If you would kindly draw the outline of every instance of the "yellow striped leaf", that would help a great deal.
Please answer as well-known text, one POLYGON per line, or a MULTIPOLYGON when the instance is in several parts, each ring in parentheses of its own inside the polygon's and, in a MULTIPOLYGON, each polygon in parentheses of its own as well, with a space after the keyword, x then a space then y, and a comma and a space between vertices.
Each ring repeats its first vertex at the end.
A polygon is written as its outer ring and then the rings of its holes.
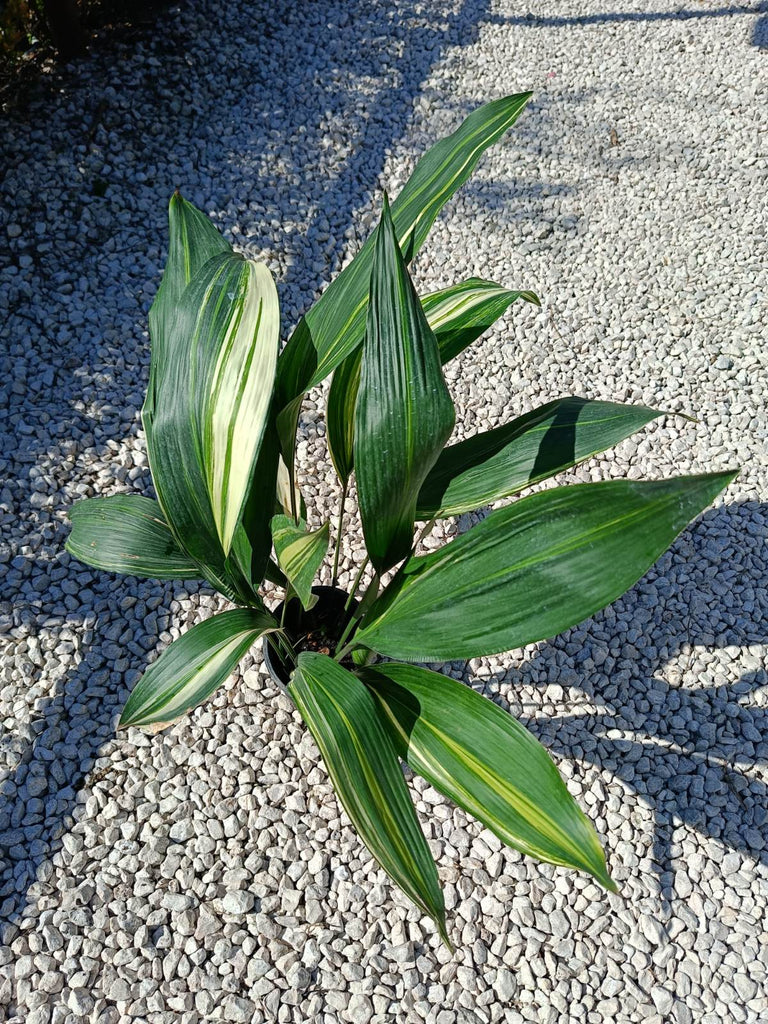
POLYGON ((446 932, 444 903, 434 862, 418 822, 394 747, 381 719, 372 695, 360 680, 326 655, 301 653, 288 689, 317 743, 339 799, 367 848, 393 880, 419 908, 434 919, 446 944, 450 946, 446 932))
POLYGON ((120 726, 133 726, 144 728, 168 725, 209 697, 226 680, 244 654, 259 637, 278 628, 276 621, 267 612, 253 609, 235 609, 215 616, 191 628, 168 647, 144 674, 132 692, 120 718, 120 726))
POLYGON ((593 401, 576 397, 570 397, 550 402, 502 426, 477 434, 444 449, 422 485, 417 504, 417 518, 425 521, 459 514, 480 508, 548 478, 613 446, 663 413, 645 406, 593 401))
POLYGON ((404 661, 437 662, 491 655, 554 636, 584 620, 619 597, 644 574, 692 518, 702 511, 735 476, 733 471, 648 482, 627 480, 563 487, 535 494, 494 512, 476 526, 433 553, 409 558, 370 610, 355 641, 386 656, 404 661))
POLYGON ((298 596, 304 608, 308 609, 312 596, 311 590, 313 582, 327 551, 329 539, 329 526, 327 522, 317 531, 309 532, 303 522, 298 525, 292 518, 282 515, 274 516, 271 522, 272 537, 279 566, 282 570, 298 596))
POLYGON ((409 665, 389 663, 363 670, 362 677, 379 704, 398 754, 433 786, 479 820, 506 843, 534 858, 590 872, 604 887, 617 891, 607 872, 604 855, 593 828, 570 794, 543 746, 509 714, 471 688, 441 674, 409 665))
MULTIPOLYGON (((457 285, 423 296, 420 300, 427 322, 435 335, 443 365, 456 356, 480 336, 519 298, 539 305, 539 301, 533 292, 509 290, 491 282, 473 278, 457 285)), ((335 469, 343 484, 348 479, 353 467, 354 413, 359 386, 362 351, 359 347, 336 368, 329 392, 326 415, 328 445, 335 469)))
MULTIPOLYGON (((372 236, 352 261, 330 285, 299 323, 281 354, 278 367, 276 401, 282 454, 293 477, 295 435, 302 398, 307 389, 325 379, 361 343, 365 330, 374 241, 372 236)), ((522 93, 493 101, 474 110, 452 135, 439 141, 420 159, 408 181, 392 205, 392 216, 397 240, 408 261, 418 252, 443 206, 469 178, 486 149, 503 136, 519 117, 532 94, 522 93)))

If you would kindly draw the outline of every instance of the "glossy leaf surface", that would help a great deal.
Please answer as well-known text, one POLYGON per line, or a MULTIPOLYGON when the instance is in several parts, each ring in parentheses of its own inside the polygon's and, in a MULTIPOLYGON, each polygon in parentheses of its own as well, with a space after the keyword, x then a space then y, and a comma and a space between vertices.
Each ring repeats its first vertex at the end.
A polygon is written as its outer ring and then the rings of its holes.
POLYGON ((167 519, 176 536, 194 558, 209 569, 214 582, 228 580, 237 566, 226 561, 247 502, 254 502, 268 526, 274 503, 277 451, 263 476, 254 474, 268 420, 277 351, 279 318, 276 292, 268 269, 226 252, 210 260, 198 271, 179 301, 169 336, 164 369, 156 384, 157 399, 148 436, 148 448, 155 487, 167 519), (253 494, 253 486, 263 489, 263 503, 260 493, 253 494))
POLYGON ((171 198, 169 206, 169 241, 168 256, 161 283, 149 312, 149 324, 152 341, 149 384, 142 415, 145 430, 150 433, 155 402, 155 388, 157 379, 162 376, 172 323, 182 294, 193 277, 207 261, 217 255, 232 252, 231 248, 208 217, 186 200, 176 191, 171 198))
POLYGON ((66 542, 67 551, 82 562, 102 570, 155 579, 200 579, 202 575, 200 568, 178 545, 169 528, 158 502, 140 495, 127 494, 101 498, 90 498, 77 502, 68 512, 72 530, 66 542))
MULTIPOLYGON (((286 445, 292 445, 301 399, 304 393, 331 373, 361 342, 365 329, 369 284, 373 254, 373 239, 369 238, 358 255, 329 286, 300 322, 281 355, 278 368, 278 408, 287 412, 281 431, 282 452, 291 472, 293 455, 286 445)), ((408 260, 418 252, 440 210, 470 176, 483 153, 514 124, 530 98, 531 93, 522 93, 488 103, 473 111, 453 134, 434 145, 422 158, 392 206, 392 216, 398 241, 408 260)))
MULTIPOLYGON (((491 282, 473 278, 459 284, 425 296, 420 299, 427 321, 437 340, 443 365, 462 351, 485 332, 512 303, 520 298, 538 304, 538 300, 532 292, 511 291, 491 282)), ((334 373, 328 397, 326 417, 329 450, 341 483, 348 479, 353 467, 354 411, 359 386, 362 351, 358 349, 338 366, 334 373)))
POLYGON ((410 665, 387 663, 365 670, 362 676, 379 703, 399 755, 428 782, 487 826, 504 842, 538 859, 587 871, 608 888, 616 889, 607 873, 604 856, 593 827, 574 801, 544 747, 513 717, 469 687, 443 675, 410 665))
POLYGON ((320 529, 309 533, 304 522, 297 526, 291 517, 279 515, 272 518, 271 525, 273 541, 279 565, 298 596, 304 608, 308 609, 312 596, 311 587, 327 551, 329 539, 329 523, 325 523, 320 529))
POLYGON ((277 629, 277 623, 269 613, 252 609, 237 609, 216 615, 194 626, 173 642, 147 670, 134 688, 121 715, 120 726, 164 727, 208 698, 227 678, 252 644, 266 632, 277 629))
POLYGON ((355 441, 358 498, 367 551, 376 570, 383 572, 407 555, 412 546, 416 501, 421 486, 453 429, 455 412, 443 378, 437 341, 426 319, 400 252, 386 199, 376 237, 367 327, 363 348, 360 386, 355 409, 355 441))
POLYGON ((433 554, 409 558, 373 607, 357 640, 386 656, 407 661, 443 661, 495 654, 553 636, 591 616, 623 594, 645 573, 684 527, 735 477, 731 472, 647 482, 623 480, 571 486, 538 493, 490 514, 486 519, 433 554))
POLYGON ((426 520, 460 514, 494 502, 550 477, 618 443, 663 413, 646 407, 588 400, 572 397, 553 401, 500 427, 476 435, 445 448, 425 481, 419 494, 417 518, 426 520))
POLYGON ((324 654, 301 653, 288 689, 317 743, 339 799, 363 841, 377 861, 416 905, 433 918, 446 942, 444 903, 434 862, 418 822, 395 750, 381 719, 372 695, 358 678, 324 654))

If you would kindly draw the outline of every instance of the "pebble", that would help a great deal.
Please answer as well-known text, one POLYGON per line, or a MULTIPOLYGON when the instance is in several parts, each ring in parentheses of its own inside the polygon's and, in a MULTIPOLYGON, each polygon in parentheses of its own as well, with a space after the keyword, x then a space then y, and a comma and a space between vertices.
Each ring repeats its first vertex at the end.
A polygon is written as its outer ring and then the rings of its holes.
MULTIPOLYGON (((583 0, 574 16, 548 0, 528 16, 509 5, 392 3, 283 5, 268 34, 245 0, 166 6, 153 29, 94 43, 85 59, 56 66, 4 111, 0 215, 8 246, 0 274, 4 397, 0 404, 0 849, 0 1015, 17 1024, 330 1021, 465 1024, 627 1020, 661 1024, 763 1024, 768 1018, 764 921, 768 919, 766 503, 766 240, 761 230, 768 179, 762 136, 760 17, 735 5, 726 18, 655 3, 639 14, 623 2, 609 24, 600 0, 583 0), (478 103, 517 88, 535 92, 528 110, 437 220, 412 267, 417 287, 426 293, 476 274, 541 294, 543 309, 519 302, 445 373, 457 408, 456 441, 570 393, 696 415, 696 424, 671 414, 562 476, 564 482, 691 473, 742 466, 737 482, 623 599, 557 638, 501 655, 441 667, 509 709, 552 752, 569 788, 597 829, 621 893, 607 896, 588 876, 524 858, 416 777, 411 785, 445 891, 453 956, 441 944, 429 919, 392 886, 351 829, 301 717, 264 674, 259 644, 205 705, 157 736, 115 729, 120 709, 156 650, 228 604, 199 581, 144 581, 90 570, 65 553, 66 512, 79 497, 152 490, 141 417, 149 360, 146 316, 165 261, 168 196, 177 184, 248 257, 267 262, 276 279, 286 331, 375 225, 384 187, 395 197, 418 155, 478 103)), ((316 524, 337 516, 339 489, 327 459, 324 395, 317 389, 302 409, 297 464, 316 524)), ((358 519, 349 514, 342 544, 341 579, 348 584, 364 556, 358 519)), ((437 546, 478 518, 437 524, 426 546, 437 546)))
POLYGON ((225 913, 235 915, 243 915, 248 913, 254 905, 255 899, 252 893, 243 891, 235 891, 227 894, 221 902, 222 909, 225 913))

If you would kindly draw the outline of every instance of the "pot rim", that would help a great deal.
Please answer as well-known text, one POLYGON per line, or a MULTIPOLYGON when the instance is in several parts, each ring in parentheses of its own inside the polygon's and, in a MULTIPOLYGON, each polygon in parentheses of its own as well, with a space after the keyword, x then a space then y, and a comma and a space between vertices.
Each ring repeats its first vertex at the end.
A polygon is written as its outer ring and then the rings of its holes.
MULTIPOLYGON (((263 659, 271 679, 275 682, 284 693, 288 693, 287 687, 292 673, 287 673, 285 665, 273 649, 266 634, 262 639, 263 659)), ((335 587, 325 584, 318 584, 311 588, 313 594, 318 595, 318 604, 325 599, 338 595, 343 598, 345 605, 350 596, 348 592, 339 587, 335 587)), ((278 603, 272 611, 273 615, 279 620, 281 616, 285 600, 278 603)), ((358 603, 353 597, 346 615, 351 615, 357 607, 358 603)), ((291 599, 291 603, 299 599, 294 595, 291 599)), ((312 608, 309 613, 302 611, 302 615, 311 614, 312 608)))

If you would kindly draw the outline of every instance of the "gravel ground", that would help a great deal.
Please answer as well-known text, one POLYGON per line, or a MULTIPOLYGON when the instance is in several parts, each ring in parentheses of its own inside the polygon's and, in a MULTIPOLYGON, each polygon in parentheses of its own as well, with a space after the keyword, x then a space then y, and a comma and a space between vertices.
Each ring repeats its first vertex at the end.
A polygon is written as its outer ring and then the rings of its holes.
MULTIPOLYGON (((50 79, 3 126, 0 215, 4 401, 0 410, 3 542, 0 855, 0 1019, 25 1024, 149 1022, 531 1022, 764 1023, 768 1018, 768 739, 766 571, 766 388, 765 93, 768 14, 763 4, 606 0, 519 5, 472 0, 306 3, 196 0, 163 15, 152 37, 125 39, 50 79), (116 579, 71 561, 63 550, 66 508, 79 497, 151 488, 139 416, 148 366, 146 315, 164 259, 166 201, 174 185, 208 211, 243 251, 267 261, 278 278, 286 328, 366 235, 377 212, 381 184, 396 192, 419 154, 479 102, 528 87, 537 94, 528 112, 443 215, 414 270, 427 290, 475 273, 540 292, 544 309, 516 308, 448 372, 464 431, 479 430, 565 393, 641 402, 697 415, 698 424, 672 416, 570 475, 579 480, 744 467, 735 484, 621 602, 550 643, 449 669, 518 714, 547 745, 604 839, 622 895, 606 896, 586 877, 524 860, 415 778, 419 811, 439 865, 458 953, 451 958, 429 925, 374 866, 338 807, 316 749, 291 705, 266 679, 257 650, 211 703, 161 735, 113 734, 119 708, 155 650, 222 603, 206 587, 116 579)), ((332 473, 314 462, 325 451, 323 414, 309 401, 302 421, 301 466, 325 513, 338 498, 332 473)), ((360 554, 359 532, 346 535, 345 577, 360 554)))

